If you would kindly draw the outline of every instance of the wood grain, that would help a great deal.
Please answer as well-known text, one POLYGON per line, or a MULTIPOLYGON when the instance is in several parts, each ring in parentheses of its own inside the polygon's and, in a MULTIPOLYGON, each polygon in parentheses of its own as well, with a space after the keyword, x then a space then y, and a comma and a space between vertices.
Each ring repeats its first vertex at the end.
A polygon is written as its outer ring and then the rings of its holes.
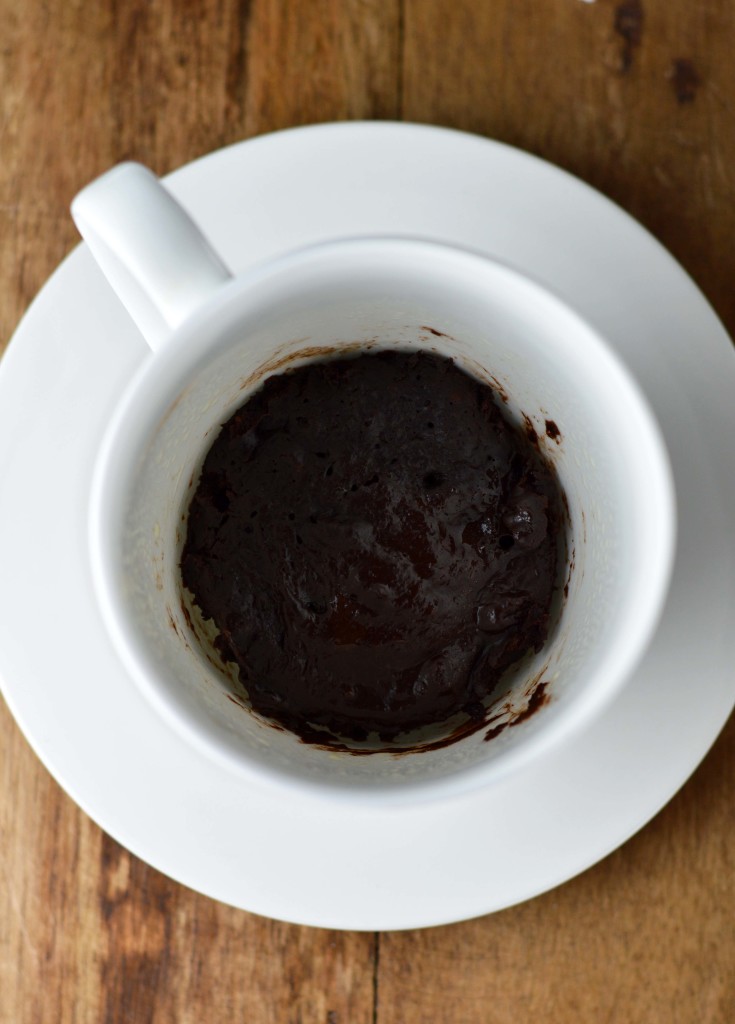
POLYGON ((0 719, 3 744, 0 817, 0 1020, 5 1024, 33 1022, 116 1024, 199 1024, 204 1020, 278 1024, 317 1021, 324 1024, 372 1024, 374 937, 290 926, 249 915, 194 894, 143 864, 103 833, 67 799, 33 756, 3 707, 0 719))
POLYGON ((735 334, 735 162, 733 158, 733 127, 735 123, 735 6, 721 1, 691 4, 677 0, 599 0, 591 4, 561 0, 507 0, 479 5, 472 0, 405 0, 403 118, 445 124, 497 138, 547 158, 594 185, 637 217, 667 246, 695 278, 731 332, 735 334))
MULTIPOLYGON (((450 125, 486 134, 547 157, 593 184, 640 218, 677 256, 710 298, 731 333, 735 333, 735 132, 733 128, 735 10, 728 0, 596 0, 450 0, 100 0, 98 4, 0 1, 0 346, 4 345, 35 292, 77 239, 67 209, 75 190, 118 159, 139 158, 161 174, 216 147, 262 132, 315 121, 354 118, 399 118, 450 125)), ((727 1024, 735 1020, 735 855, 732 796, 735 786, 735 723, 731 722, 695 777, 652 824, 611 857, 563 887, 519 908, 448 928, 377 936, 314 930, 271 922, 207 900, 168 880, 120 848, 85 817, 48 777, 3 707, 0 711, 0 1024, 246 1020, 251 1024, 504 1024, 511 1021, 727 1024)))
POLYGON ((1 120, 0 125, 0 235, 5 243, 0 251, 0 347, 5 345, 25 308, 63 256, 79 240, 68 213, 70 201, 80 187, 114 163, 126 159, 140 160, 161 175, 213 149, 262 132, 314 121, 398 117, 400 112, 400 0, 305 0, 288 4, 266 0, 155 0, 106 0, 93 4, 51 5, 35 0, 21 4, 0 0, 3 28, 0 65, 1 120))
POLYGON ((732 796, 735 783, 735 722, 731 722, 710 756, 676 799, 645 829, 614 854, 570 883, 523 905, 488 917, 447 928, 381 935, 379 991, 381 1024, 515 1024, 520 1021, 692 1024, 724 1024, 735 1019, 735 985, 733 919, 735 896, 732 796))

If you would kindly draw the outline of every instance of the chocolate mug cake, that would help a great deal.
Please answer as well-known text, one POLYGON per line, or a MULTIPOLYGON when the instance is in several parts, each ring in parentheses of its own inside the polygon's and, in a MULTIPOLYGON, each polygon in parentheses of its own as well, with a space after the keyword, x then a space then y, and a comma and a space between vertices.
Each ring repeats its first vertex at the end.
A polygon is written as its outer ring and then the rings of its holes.
POLYGON ((463 372, 451 359, 423 352, 382 351, 309 363, 269 378, 224 424, 207 454, 189 509, 180 566, 182 580, 204 618, 214 622, 218 655, 235 666, 253 709, 308 741, 337 746, 373 738, 386 743, 421 727, 443 723, 460 713, 480 721, 505 672, 530 651, 539 651, 548 636, 552 598, 558 575, 563 522, 561 490, 552 466, 505 416, 494 389, 463 372))

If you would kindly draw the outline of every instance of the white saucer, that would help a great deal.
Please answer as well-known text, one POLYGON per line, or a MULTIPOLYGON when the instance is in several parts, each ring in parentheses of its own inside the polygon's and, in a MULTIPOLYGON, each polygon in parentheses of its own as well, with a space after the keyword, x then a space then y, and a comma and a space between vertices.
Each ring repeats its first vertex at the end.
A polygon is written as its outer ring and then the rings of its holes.
POLYGON ((638 672, 602 722, 543 762, 495 787, 455 800, 406 809, 346 811, 300 795, 293 799, 255 790, 191 749, 162 723, 121 668, 102 628, 91 589, 86 538, 89 479, 100 435, 119 394, 147 350, 83 246, 55 272, 27 314, 0 368, 0 665, 7 702, 40 758, 76 802, 120 843, 171 877, 222 901, 274 918, 329 927, 373 930, 435 925, 494 911, 546 891, 596 862, 647 822, 686 780, 712 743, 733 706, 732 640, 735 629, 735 358, 728 338, 703 297, 674 260, 625 213, 579 181, 529 155, 476 137, 420 126, 354 123, 287 131, 223 150, 177 171, 168 181, 236 271, 283 250, 330 237, 374 233, 421 234, 484 250, 512 262, 558 290, 612 341, 648 393, 670 445, 678 496, 680 537, 671 594, 655 639, 638 672))

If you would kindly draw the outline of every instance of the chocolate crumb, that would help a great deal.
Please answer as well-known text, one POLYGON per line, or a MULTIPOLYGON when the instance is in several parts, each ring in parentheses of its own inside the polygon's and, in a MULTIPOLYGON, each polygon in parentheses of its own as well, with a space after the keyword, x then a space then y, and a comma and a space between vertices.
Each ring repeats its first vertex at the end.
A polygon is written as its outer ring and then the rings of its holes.
POLYGON ((547 437, 559 443, 561 440, 561 433, 556 423, 552 420, 546 418, 545 423, 545 430, 547 437))

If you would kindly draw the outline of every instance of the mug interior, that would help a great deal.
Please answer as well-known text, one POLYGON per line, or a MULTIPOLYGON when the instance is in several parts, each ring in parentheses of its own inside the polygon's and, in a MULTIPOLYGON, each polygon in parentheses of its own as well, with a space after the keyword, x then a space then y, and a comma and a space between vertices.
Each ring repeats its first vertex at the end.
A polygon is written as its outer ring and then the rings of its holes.
POLYGON ((283 260, 232 286, 190 322, 144 367, 115 418, 99 459, 92 510, 93 566, 105 619, 119 650, 137 681, 166 717, 212 755, 258 779, 310 785, 351 795, 450 791, 497 776, 567 734, 613 695, 641 654, 663 601, 673 541, 673 503, 665 453, 654 421, 632 382, 593 331, 558 299, 514 271, 480 257, 427 243, 371 241, 327 245, 283 260), (545 457, 554 465, 568 505, 568 552, 559 591, 557 620, 545 648, 509 674, 505 688, 493 702, 489 726, 451 742, 405 753, 377 752, 365 757, 312 746, 252 713, 229 670, 218 659, 180 581, 179 564, 188 507, 204 457, 219 428, 267 376, 310 360, 378 348, 423 349, 452 357, 462 368, 503 394, 506 415, 523 429, 534 429, 545 457))

